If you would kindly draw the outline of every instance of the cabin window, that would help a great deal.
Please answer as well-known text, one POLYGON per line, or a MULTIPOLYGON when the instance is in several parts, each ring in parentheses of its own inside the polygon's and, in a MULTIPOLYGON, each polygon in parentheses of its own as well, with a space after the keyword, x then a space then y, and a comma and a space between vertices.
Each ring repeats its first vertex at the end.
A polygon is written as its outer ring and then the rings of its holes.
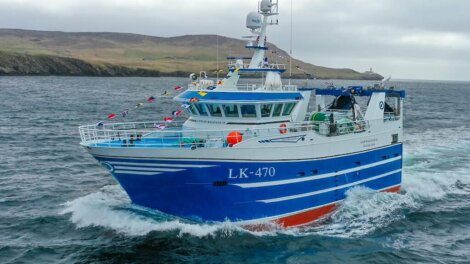
POLYGON ((286 103, 282 112, 283 117, 284 116, 286 116, 290 115, 295 105, 295 103, 286 103))
POLYGON ((242 117, 247 118, 256 118, 256 106, 254 105, 241 105, 241 111, 242 117))
POLYGON ((208 115, 205 105, 201 104, 197 103, 199 104, 195 104, 195 106, 197 109, 199 113, 199 115, 204 116, 208 116, 208 115))
POLYGON ((281 114, 282 109, 283 105, 284 104, 275 104, 273 114, 272 116, 275 117, 279 117, 281 114))
POLYGON ((386 96, 384 109, 384 113, 385 117, 398 116, 400 115, 400 98, 395 96, 386 96))
POLYGON ((239 117, 238 108, 238 106, 236 105, 224 105, 223 107, 225 114, 226 117, 239 117))
POLYGON ((193 105, 195 104, 190 104, 190 107, 188 109, 189 112, 194 115, 197 115, 198 113, 195 106, 193 105))
POLYGON ((211 116, 218 117, 222 117, 222 112, 220 107, 219 106, 219 105, 212 104, 208 104, 206 105, 208 109, 211 116))
POLYGON ((261 107, 261 116, 264 117, 270 117, 272 108, 273 108, 273 105, 271 104, 262 104, 261 107))

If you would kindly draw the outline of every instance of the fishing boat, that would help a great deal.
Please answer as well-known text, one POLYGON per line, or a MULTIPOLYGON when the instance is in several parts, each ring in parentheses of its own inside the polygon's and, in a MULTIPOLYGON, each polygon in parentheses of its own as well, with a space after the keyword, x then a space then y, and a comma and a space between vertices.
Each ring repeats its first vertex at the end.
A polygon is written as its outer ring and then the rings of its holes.
POLYGON ((377 191, 396 192, 400 190, 402 171, 403 111, 404 91, 377 85, 372 87, 362 86, 317 88, 295 85, 282 79, 283 73, 293 66, 267 61, 268 45, 266 41, 267 27, 278 23, 278 2, 274 0, 261 0, 257 12, 248 13, 247 26, 252 33, 245 46, 254 53, 252 57, 234 56, 229 58, 228 73, 224 78, 212 80, 205 73, 191 74, 188 87, 173 99, 184 107, 188 117, 184 122, 153 121, 149 122, 102 123, 80 126, 81 145, 108 170, 129 196, 133 204, 194 221, 220 222, 229 221, 245 226, 273 223, 285 228, 309 224, 329 214, 345 199, 348 190, 354 187, 363 186, 377 191), (243 83, 243 77, 252 77, 258 75, 256 83, 243 83))

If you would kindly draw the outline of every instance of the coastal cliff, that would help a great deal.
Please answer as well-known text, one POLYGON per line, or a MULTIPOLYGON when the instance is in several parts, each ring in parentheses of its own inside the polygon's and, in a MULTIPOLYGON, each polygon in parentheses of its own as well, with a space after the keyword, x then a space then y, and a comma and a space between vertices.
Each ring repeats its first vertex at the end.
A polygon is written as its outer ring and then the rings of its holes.
POLYGON ((13 76, 46 76, 50 75, 57 76, 119 76, 123 77, 130 76, 159 77, 161 73, 157 70, 154 70, 138 68, 133 68, 109 64, 92 64, 79 59, 62 57, 49 55, 34 55, 0 51, 0 75, 13 76))

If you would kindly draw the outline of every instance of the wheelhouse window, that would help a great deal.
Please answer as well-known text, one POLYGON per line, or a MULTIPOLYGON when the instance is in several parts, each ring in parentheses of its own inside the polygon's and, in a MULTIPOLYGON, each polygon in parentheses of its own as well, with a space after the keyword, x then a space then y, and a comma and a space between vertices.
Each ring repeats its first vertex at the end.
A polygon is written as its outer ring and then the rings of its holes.
POLYGON ((197 103, 196 105, 195 103, 195 106, 197 109, 199 113, 199 115, 204 116, 208 116, 208 114, 206 108, 204 104, 197 103))
POLYGON ((257 117, 256 112, 256 106, 254 105, 242 105, 240 106, 241 110, 242 117, 247 118, 255 118, 257 117))
POLYGON ((286 103, 282 112, 283 117, 284 116, 286 116, 290 115, 295 106, 295 103, 286 103))
POLYGON ((275 104, 274 106, 274 110, 272 116, 275 117, 279 117, 281 115, 283 104, 275 104))
POLYGON ((191 103, 188 109, 189 112, 194 115, 198 115, 198 113, 195 106, 193 106, 195 105, 191 103))
POLYGON ((223 105, 223 107, 225 114, 226 117, 239 117, 238 108, 238 106, 236 105, 223 105))
POLYGON ((218 106, 220 105, 212 104, 206 104, 207 107, 211 116, 218 117, 222 117, 222 111, 220 107, 218 106))
POLYGON ((271 104, 262 104, 261 107, 261 116, 264 117, 270 117, 272 108, 273 108, 273 105, 271 104))

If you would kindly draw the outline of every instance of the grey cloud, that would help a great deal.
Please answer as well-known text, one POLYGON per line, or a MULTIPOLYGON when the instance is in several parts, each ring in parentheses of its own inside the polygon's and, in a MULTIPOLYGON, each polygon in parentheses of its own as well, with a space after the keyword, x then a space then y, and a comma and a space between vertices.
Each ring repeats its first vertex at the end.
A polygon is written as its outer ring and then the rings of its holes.
MULTIPOLYGON (((314 64, 338 68, 349 67, 363 72, 371 66, 377 72, 399 78, 450 79, 470 80, 470 17, 467 13, 470 8, 470 1, 459 0, 305 0, 294 0, 294 56, 314 64)), ((170 36, 188 34, 220 34, 238 38, 249 33, 244 27, 245 14, 256 8, 256 0, 239 0, 203 0, 141 1, 131 6, 132 2, 103 0, 89 1, 76 1, 61 9, 61 1, 45 1, 42 5, 32 1, 30 5, 13 1, 0 1, 0 27, 37 29, 42 30, 128 32, 161 36, 170 36), (44 5, 58 5, 51 9, 44 5)), ((285 50, 289 50, 290 12, 290 0, 280 0, 281 4, 280 26, 270 28, 270 40, 285 50)))

